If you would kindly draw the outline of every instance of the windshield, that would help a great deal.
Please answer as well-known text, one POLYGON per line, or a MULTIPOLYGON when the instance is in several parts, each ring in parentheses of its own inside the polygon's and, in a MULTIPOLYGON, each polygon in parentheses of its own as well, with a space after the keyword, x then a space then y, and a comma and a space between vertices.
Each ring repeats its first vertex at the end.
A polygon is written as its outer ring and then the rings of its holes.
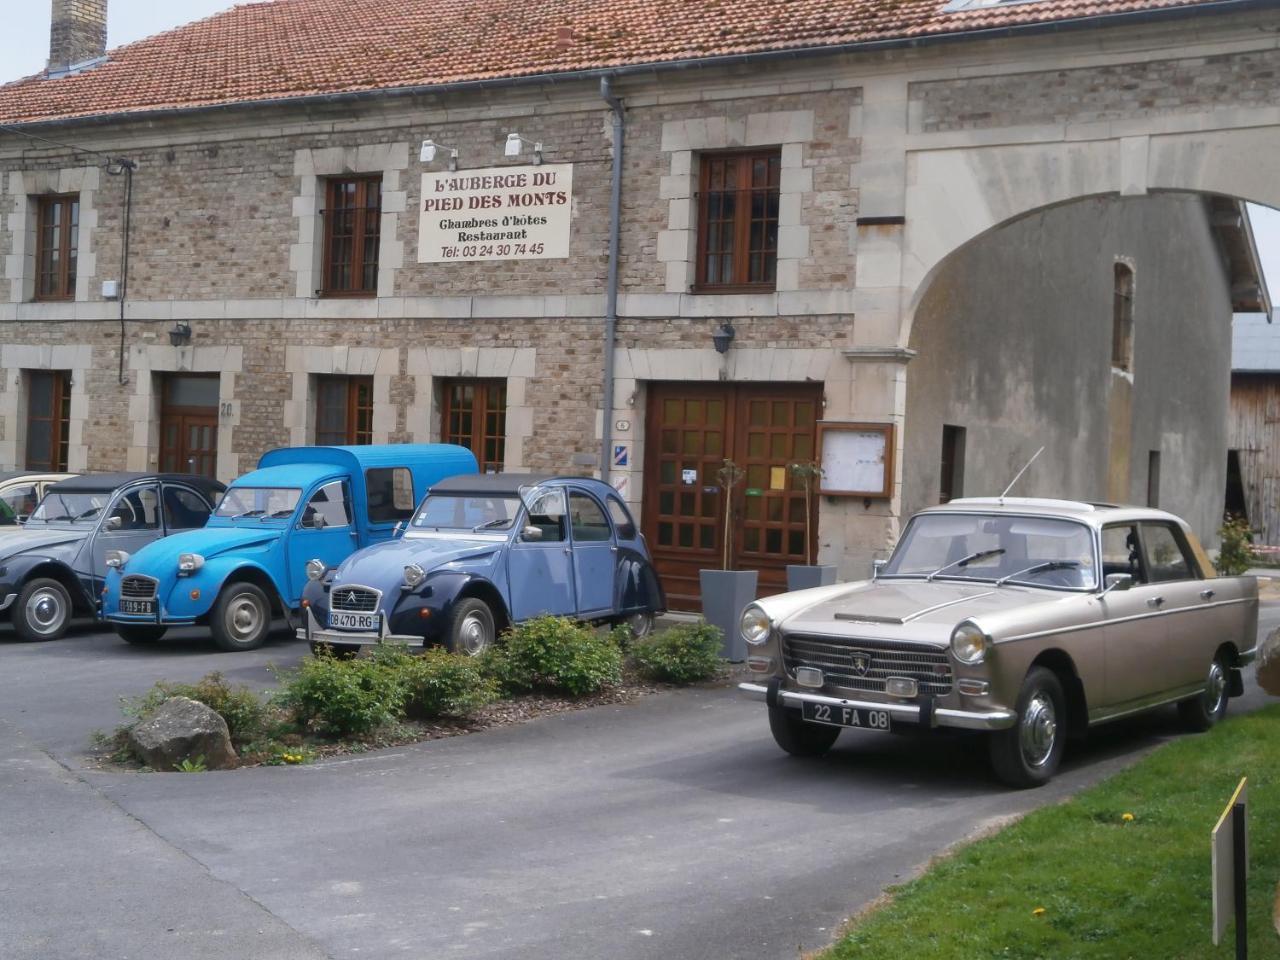
POLYGON ((51 491, 41 502, 29 519, 27 523, 46 523, 69 524, 92 526, 98 521, 102 512, 110 502, 112 491, 99 491, 68 493, 51 491))
POLYGON ((521 501, 513 495, 431 495, 426 498, 411 522, 411 528, 429 530, 464 530, 473 532, 483 530, 501 531, 510 529, 519 511, 521 501))
POLYGON ((880 576, 918 577, 943 580, 966 580, 1022 584, 1061 589, 1095 589, 1096 583, 1093 542, 1089 527, 1069 520, 992 515, 927 514, 915 517, 880 576))
POLYGON ((263 520, 289 518, 296 508, 302 493, 299 488, 280 488, 236 487, 232 486, 225 494, 214 512, 214 516, 233 519, 246 518, 263 520))

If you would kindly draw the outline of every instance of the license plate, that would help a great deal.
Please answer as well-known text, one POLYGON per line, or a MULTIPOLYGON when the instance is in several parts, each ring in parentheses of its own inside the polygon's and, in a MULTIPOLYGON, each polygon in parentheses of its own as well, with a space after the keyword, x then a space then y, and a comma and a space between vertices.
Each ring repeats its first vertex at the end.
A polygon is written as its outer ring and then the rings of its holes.
POLYGON ((889 732, 891 723, 889 711, 804 702, 801 707, 804 720, 836 726, 864 729, 880 732, 889 732))
POLYGON ((155 610, 155 601, 150 599, 145 600, 121 598, 120 603, 120 609, 122 613, 142 615, 153 615, 155 610))
POLYGON ((380 627, 381 618, 379 613, 357 613, 337 611, 329 611, 329 624, 330 628, 377 632, 380 627))

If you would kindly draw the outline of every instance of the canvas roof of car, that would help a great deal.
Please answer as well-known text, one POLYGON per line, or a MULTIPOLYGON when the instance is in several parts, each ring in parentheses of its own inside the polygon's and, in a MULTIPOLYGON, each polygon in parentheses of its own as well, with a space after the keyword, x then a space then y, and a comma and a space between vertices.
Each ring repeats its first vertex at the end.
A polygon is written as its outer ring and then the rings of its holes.
POLYGON ((555 475, 524 473, 495 473, 493 474, 463 474, 443 479, 430 487, 429 493, 470 493, 494 495, 499 494, 516 495, 521 487, 533 486, 550 480, 561 479, 555 475))
POLYGON ((151 479, 179 482, 195 487, 212 499, 226 488, 221 482, 207 477, 189 474, 127 472, 88 474, 60 481, 50 489, 62 492, 95 491, 112 490, 136 481, 151 479))

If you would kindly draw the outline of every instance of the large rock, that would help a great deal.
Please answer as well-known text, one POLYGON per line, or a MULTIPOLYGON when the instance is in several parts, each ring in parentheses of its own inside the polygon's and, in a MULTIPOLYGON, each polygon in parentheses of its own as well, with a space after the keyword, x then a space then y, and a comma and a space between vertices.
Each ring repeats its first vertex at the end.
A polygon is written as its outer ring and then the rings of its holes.
POLYGON ((1259 685, 1269 693, 1275 696, 1280 696, 1280 629, 1272 631, 1259 645, 1258 654, 1256 665, 1256 675, 1259 685))
POLYGON ((218 713, 201 703, 185 697, 175 697, 168 700, 147 719, 138 723, 131 729, 128 740, 131 750, 149 766, 156 770, 172 771, 183 761, 201 759, 207 769, 227 769, 237 767, 238 759, 232 746, 226 722, 218 713))

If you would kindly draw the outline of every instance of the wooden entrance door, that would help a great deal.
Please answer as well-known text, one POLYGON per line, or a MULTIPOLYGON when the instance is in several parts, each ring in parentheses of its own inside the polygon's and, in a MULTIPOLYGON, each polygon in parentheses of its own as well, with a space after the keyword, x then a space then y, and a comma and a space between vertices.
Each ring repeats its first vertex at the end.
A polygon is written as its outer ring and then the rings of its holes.
POLYGON ((645 492, 643 510, 645 534, 672 609, 696 609, 700 606, 699 570, 721 567, 725 560, 726 528, 721 469, 728 458, 744 472, 744 478, 731 490, 729 508, 729 568, 759 570, 759 592, 765 595, 785 590, 785 565, 812 561, 816 552, 816 497, 811 522, 815 542, 805 547, 805 500, 802 483, 793 476, 789 464, 813 460, 822 386, 815 384, 750 384, 744 385, 655 383, 650 387, 646 431, 645 492))
POLYGON ((163 472, 190 473, 215 478, 216 472, 219 379, 217 375, 208 376, 177 374, 164 377, 161 411, 160 467, 163 472))

